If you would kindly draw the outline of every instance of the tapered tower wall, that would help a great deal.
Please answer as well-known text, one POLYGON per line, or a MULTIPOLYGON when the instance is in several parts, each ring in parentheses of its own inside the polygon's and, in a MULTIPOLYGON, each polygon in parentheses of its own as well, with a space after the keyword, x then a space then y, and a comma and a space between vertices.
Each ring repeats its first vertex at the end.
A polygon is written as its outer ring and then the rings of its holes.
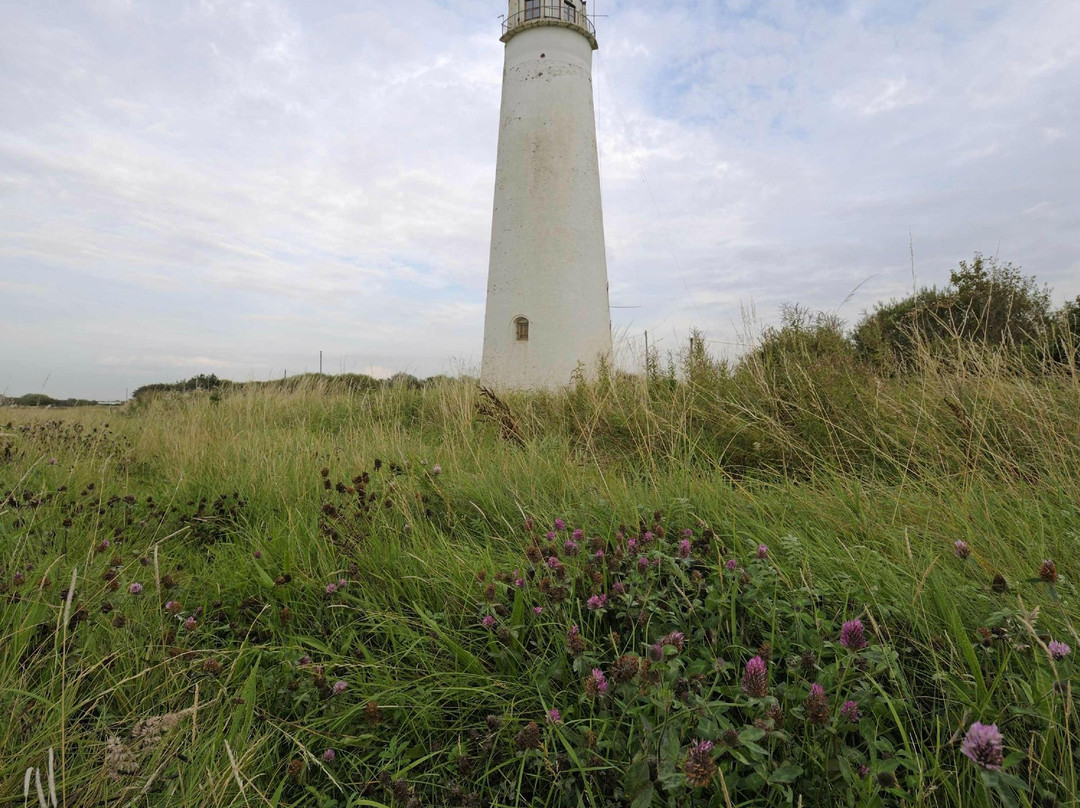
POLYGON ((596 43, 579 2, 573 17, 556 4, 552 16, 529 16, 529 5, 513 0, 504 38, 506 48, 486 310, 482 382, 497 388, 522 389, 555 388, 569 383, 577 367, 594 368, 599 357, 611 352, 611 330, 592 85, 592 55, 596 43))

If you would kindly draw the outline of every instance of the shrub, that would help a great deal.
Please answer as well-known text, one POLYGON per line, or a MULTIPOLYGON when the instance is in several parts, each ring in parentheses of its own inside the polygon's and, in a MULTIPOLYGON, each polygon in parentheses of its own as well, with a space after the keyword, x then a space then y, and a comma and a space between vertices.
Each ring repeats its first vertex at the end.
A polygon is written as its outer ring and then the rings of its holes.
POLYGON ((1052 336, 1050 343, 1050 359, 1054 362, 1072 367, 1080 367, 1080 295, 1075 300, 1067 301, 1060 311, 1056 313, 1053 319, 1052 336))
POLYGON ((976 344, 1013 351, 1041 343, 1046 338, 1050 311, 1050 293, 1010 263, 976 253, 972 262, 961 261, 944 289, 924 288, 909 297, 880 304, 855 327, 853 340, 861 356, 879 367, 891 370, 904 370, 914 367, 923 351, 939 354, 957 346, 976 344))

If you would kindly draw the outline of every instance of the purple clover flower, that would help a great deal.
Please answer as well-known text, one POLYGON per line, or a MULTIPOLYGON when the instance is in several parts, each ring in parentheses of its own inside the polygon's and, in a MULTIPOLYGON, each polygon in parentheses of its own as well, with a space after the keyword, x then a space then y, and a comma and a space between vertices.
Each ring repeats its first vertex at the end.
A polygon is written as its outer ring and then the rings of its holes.
POLYGON ((601 697, 608 691, 608 682, 602 670, 598 668, 594 668, 592 671, 591 678, 597 692, 601 697))
POLYGON ((194 616, 190 616, 183 622, 183 628, 188 631, 192 631, 196 629, 198 624, 196 619, 194 616))
POLYGON ((626 584, 620 580, 614 583, 612 588, 616 593, 621 594, 625 594, 627 590, 626 584))
POLYGON ((564 550, 568 556, 575 556, 581 551, 578 543, 572 539, 568 539, 564 545, 564 550))
POLYGON ((962 743, 961 752, 979 767, 991 771, 1000 771, 1004 762, 1003 737, 999 731, 996 724, 986 725, 976 721, 970 727, 962 743))
POLYGON ((969 558, 971 551, 969 544, 962 540, 957 540, 954 544, 954 553, 958 558, 963 560, 969 558))
POLYGON ((328 763, 333 761, 336 756, 335 750, 332 748, 327 748, 324 752, 322 756, 323 760, 328 763))
POLYGON ((687 559, 690 557, 692 548, 689 540, 683 538, 678 545, 678 554, 680 558, 687 559))
POLYGON ((546 712, 546 719, 549 724, 557 725, 562 723, 561 715, 559 710, 554 708, 546 712))
POLYGON ((762 698, 766 696, 768 691, 768 676, 767 665, 761 656, 756 656, 749 660, 746 666, 742 682, 742 689, 753 698, 762 698))
POLYGON ((583 529, 577 528, 572 533, 572 537, 574 541, 582 541, 584 537, 583 529))
POLYGON ((840 643, 846 648, 852 651, 857 651, 861 650, 867 646, 863 624, 858 618, 844 623, 841 630, 840 643))
POLYGON ((587 600, 587 608, 591 611, 597 611, 606 607, 608 599, 606 594, 597 594, 599 595, 594 595, 587 600))
POLYGON ((344 692, 347 688, 347 682, 340 680, 335 682, 331 688, 333 695, 339 695, 344 692))
POLYGON ((645 531, 641 538, 644 543, 649 543, 655 538, 653 533, 650 531, 645 531))
POLYGON ((554 526, 557 531, 561 531, 565 530, 566 526, 565 521, 561 518, 556 518, 554 522, 554 526))
POLYGON ((481 621, 482 625, 489 630, 494 628, 497 622, 494 616, 490 615, 485 615, 481 621))
POLYGON ((556 535, 555 531, 550 531, 546 534, 546 538, 550 541, 551 541, 555 540, 556 536, 556 535))
POLYGON ((767 545, 763 544, 759 544, 756 551, 756 558, 760 560, 764 560, 768 557, 769 549, 767 545))
POLYGON ((1061 661, 1071 653, 1071 647, 1065 643, 1057 641, 1052 641, 1048 643, 1048 649, 1052 658, 1056 661, 1061 661))
POLYGON ((533 609, 534 614, 538 616, 543 612, 543 607, 539 606, 534 606, 533 609))
POLYGON ((649 564, 648 560, 644 555, 638 558, 637 564, 640 571, 644 571, 648 568, 649 564))
POLYGON ((690 538, 693 536, 693 532, 691 528, 687 528, 683 530, 682 534, 684 538, 690 538))
POLYGON ((725 566, 727 570, 731 571, 735 571, 739 565, 735 559, 731 559, 726 562, 725 566))
POLYGON ((844 703, 840 710, 841 717, 846 721, 852 723, 858 723, 861 716, 859 706, 857 702, 849 700, 844 703))
POLYGON ((673 631, 660 640, 662 646, 670 646, 674 647, 679 651, 683 651, 685 644, 685 635, 683 632, 673 631))
POLYGON ((128 590, 130 594, 140 594, 143 590, 143 584, 136 582, 134 582, 129 585, 128 590))

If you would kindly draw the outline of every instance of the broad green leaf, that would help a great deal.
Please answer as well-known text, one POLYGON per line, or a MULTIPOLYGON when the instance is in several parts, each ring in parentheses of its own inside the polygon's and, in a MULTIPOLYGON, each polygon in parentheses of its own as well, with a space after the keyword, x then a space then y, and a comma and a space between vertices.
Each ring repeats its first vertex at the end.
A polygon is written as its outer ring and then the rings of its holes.
POLYGON ((248 737, 253 721, 257 690, 257 678, 259 670, 259 660, 257 659, 241 689, 239 699, 233 710, 229 736, 229 741, 235 752, 238 746, 237 741, 248 737))
POLYGON ((797 764, 789 763, 783 765, 774 771, 768 778, 768 782, 772 784, 785 784, 793 782, 802 775, 803 771, 802 767, 797 764))
POLYGON ((747 727, 739 733, 739 741, 745 744, 758 741, 764 738, 766 734, 765 730, 757 727, 747 727))
POLYGON ((652 802, 655 790, 651 781, 644 789, 635 796, 630 805, 630 808, 649 808, 652 802))
POLYGON ((681 751, 680 741, 678 735, 673 731, 669 730, 664 735, 659 752, 659 773, 662 779, 665 775, 670 775, 675 771, 681 751))
POLYGON ((651 786, 650 769, 647 760, 641 759, 632 764, 627 770, 624 787, 627 794, 631 798, 635 797, 647 786, 651 786))

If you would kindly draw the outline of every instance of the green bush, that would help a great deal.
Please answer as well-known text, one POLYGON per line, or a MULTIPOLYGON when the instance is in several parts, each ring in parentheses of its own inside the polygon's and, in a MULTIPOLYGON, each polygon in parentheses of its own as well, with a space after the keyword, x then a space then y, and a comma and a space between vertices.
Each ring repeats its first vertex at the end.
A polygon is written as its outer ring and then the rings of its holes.
POLYGON ((1019 352, 1031 346, 1045 345, 1050 319, 1050 296, 1047 290, 1010 263, 976 253, 973 262, 962 261, 944 289, 924 288, 909 297, 879 305, 855 327, 852 338, 861 356, 882 369, 905 370, 915 367, 923 354, 947 355, 968 344, 1019 352))

